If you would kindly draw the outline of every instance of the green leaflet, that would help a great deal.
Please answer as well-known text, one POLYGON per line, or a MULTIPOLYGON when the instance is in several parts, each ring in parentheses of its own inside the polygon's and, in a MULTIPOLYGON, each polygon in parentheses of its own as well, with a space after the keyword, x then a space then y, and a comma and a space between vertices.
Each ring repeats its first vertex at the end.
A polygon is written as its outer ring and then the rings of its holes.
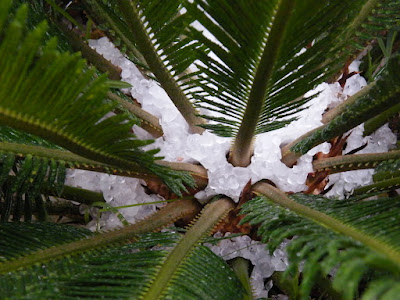
MULTIPOLYGON (((202 273, 207 274, 207 263, 199 263, 194 270, 188 269, 187 260, 196 255, 198 243, 216 227, 219 223, 234 207, 232 201, 227 198, 222 198, 207 205, 202 211, 199 217, 191 226, 183 238, 178 242, 176 246, 170 253, 164 262, 163 266, 158 270, 157 275, 151 283, 143 295, 143 300, 150 300, 163 298, 172 299, 190 299, 194 291, 183 292, 174 290, 174 284, 181 284, 186 285, 185 280, 189 274, 198 270, 202 273), (178 275, 183 272, 184 274, 178 275)), ((230 290, 224 291, 213 290, 213 293, 220 294, 215 299, 230 299, 231 296, 234 299, 241 299, 245 292, 241 287, 236 277, 234 278, 225 273, 225 268, 220 265, 221 270, 216 271, 219 274, 213 275, 218 277, 224 273, 226 277, 221 277, 221 281, 225 280, 237 286, 237 290, 232 294, 230 290)), ((208 295, 207 288, 202 291, 204 284, 208 286, 208 280, 204 280, 204 283, 196 283, 196 281, 190 281, 194 284, 193 288, 197 290, 197 284, 199 287, 198 292, 198 298, 202 299, 206 297, 214 297, 214 295, 208 295)))
POLYGON ((0 126, 0 142, 17 143, 19 144, 32 145, 49 148, 54 149, 62 149, 62 148, 41 138, 28 133, 22 131, 16 130, 13 128, 6 126, 0 126))
POLYGON ((333 282, 334 288, 342 292, 345 299, 352 299, 358 288, 359 282, 367 273, 372 276, 367 287, 368 294, 378 289, 376 283, 385 280, 386 292, 398 289, 397 283, 386 279, 393 278, 400 279, 400 245, 398 237, 400 232, 399 220, 400 204, 400 198, 379 198, 378 200, 360 201, 356 198, 341 201, 314 196, 299 194, 295 194, 290 197, 293 202, 310 211, 305 218, 301 210, 288 210, 276 204, 274 200, 260 197, 251 200, 242 207, 242 214, 246 215, 243 221, 260 225, 258 233, 271 251, 275 248, 286 238, 297 237, 292 240, 287 248, 290 264, 288 272, 295 272, 304 259, 305 263, 303 269, 303 280, 301 284, 302 299, 307 299, 313 284, 318 276, 329 274, 338 266, 333 282), (312 212, 323 215, 335 221, 324 222, 323 218, 313 219, 312 212), (335 224, 346 227, 348 231, 335 232, 335 224), (359 232, 351 238, 345 235, 351 232, 359 232), (382 246, 381 250, 377 248, 373 244, 382 246), (383 231, 382 228, 391 228, 383 231))
MULTIPOLYGON (((29 1, 23 0, 12 0, 12 6, 10 15, 18 9, 21 5, 29 3, 29 7, 28 16, 26 20, 28 30, 32 30, 42 22, 46 14, 47 8, 46 9, 47 4, 45 0, 33 0, 29 1)), ((53 37, 57 37, 57 49, 61 52, 72 51, 72 48, 65 37, 60 32, 55 24, 49 23, 48 26, 47 32, 44 37, 44 40, 47 41, 53 37)))
MULTIPOLYGON (((354 190, 353 195, 360 195, 370 193, 385 192, 394 191, 400 187, 400 160, 393 156, 392 159, 387 160, 382 162, 378 164, 373 175, 373 179, 374 183, 364 186, 358 188, 354 190)), ((390 155, 392 152, 394 155, 398 151, 391 151, 387 153, 390 155)))
POLYGON ((59 53, 56 49, 56 44, 54 38, 44 45, 42 41, 46 32, 46 23, 41 23, 33 31, 27 31, 24 23, 27 15, 27 6, 22 6, 17 11, 15 17, 6 28, 0 28, 0 32, 4 35, 0 47, 0 79, 2 86, 0 93, 0 123, 44 138, 82 156, 101 162, 129 169, 141 169, 145 172, 150 172, 162 178, 169 187, 177 194, 186 189, 184 185, 193 186, 193 179, 187 174, 174 171, 154 164, 156 150, 144 152, 140 147, 149 144, 150 140, 145 141, 137 140, 130 130, 135 121, 131 119, 125 114, 116 115, 104 118, 117 104, 113 102, 103 102, 108 89, 106 80, 103 76, 93 79, 96 70, 85 68, 85 63, 77 54, 59 53))

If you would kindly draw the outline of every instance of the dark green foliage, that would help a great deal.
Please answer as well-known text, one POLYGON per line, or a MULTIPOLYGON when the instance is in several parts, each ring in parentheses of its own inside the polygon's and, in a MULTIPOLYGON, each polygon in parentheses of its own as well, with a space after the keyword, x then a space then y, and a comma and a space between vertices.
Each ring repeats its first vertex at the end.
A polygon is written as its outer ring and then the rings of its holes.
MULTIPOLYGON (((354 45, 350 45, 348 40, 364 21, 369 27, 362 26, 362 32, 367 32, 372 37, 380 28, 372 25, 382 21, 381 11, 376 12, 377 16, 372 23, 358 16, 366 1, 353 1, 349 2, 337 1, 324 2, 308 1, 293 1, 293 14, 286 16, 287 30, 281 33, 282 38, 277 57, 262 62, 261 57, 264 52, 268 51, 269 31, 273 25, 279 1, 240 1, 199 1, 185 5, 191 13, 219 42, 212 41, 196 30, 191 30, 191 36, 202 43, 219 58, 208 57, 206 53, 199 53, 200 59, 204 65, 200 66, 201 74, 198 85, 202 89, 194 95, 200 107, 211 107, 226 117, 221 119, 209 118, 220 123, 216 125, 205 125, 220 135, 228 136, 237 131, 245 117, 244 113, 251 97, 251 92, 256 82, 255 76, 257 71, 263 68, 262 64, 273 64, 273 70, 265 79, 268 83, 262 102, 262 109, 259 113, 256 133, 266 132, 283 126, 293 120, 292 116, 301 105, 312 98, 301 98, 305 93, 337 72, 343 65, 354 45)), ((392 23, 383 25, 390 26, 396 23, 396 1, 386 1, 393 3, 393 10, 387 11, 385 17, 394 16, 392 23)))
POLYGON ((386 69, 372 86, 368 93, 361 96, 352 104, 348 105, 343 113, 335 118, 325 126, 315 132, 309 137, 296 144, 291 150, 295 152, 305 153, 313 147, 318 144, 331 139, 336 136, 343 134, 349 130, 362 123, 374 116, 386 110, 390 107, 398 103, 400 98, 400 55, 396 55, 390 61, 386 69))
POLYGON ((359 198, 349 199, 340 201, 321 197, 299 194, 291 195, 292 200, 298 203, 332 218, 339 223, 356 230, 358 234, 367 236, 370 244, 362 244, 357 240, 335 232, 330 221, 320 223, 302 216, 279 206, 266 198, 260 197, 254 198, 243 206, 241 213, 246 215, 243 221, 252 224, 259 224, 258 233, 271 251, 287 238, 293 238, 287 248, 290 265, 287 272, 293 275, 298 269, 300 264, 304 261, 302 269, 303 278, 301 285, 302 299, 307 299, 311 289, 318 277, 330 275, 334 276, 333 287, 342 292, 345 299, 352 299, 357 292, 360 281, 370 276, 366 294, 377 292, 384 280, 386 294, 388 294, 398 289, 398 283, 391 279, 400 279, 400 243, 398 238, 400 233, 400 198, 390 198, 366 201, 359 201, 359 198), (386 245, 387 252, 380 251, 373 244, 386 245))
MULTIPOLYGON (((179 234, 166 232, 142 235, 137 242, 122 246, 110 246, 99 250, 95 249, 72 257, 64 257, 56 261, 46 262, 2 275, 0 279, 0 288, 2 292, 2 297, 11 297, 21 299, 74 299, 81 297, 95 299, 142 299, 143 293, 152 286, 149 285, 172 247, 179 238, 179 234)), ((242 299, 243 291, 238 280, 223 260, 215 255, 207 248, 203 246, 197 246, 184 260, 165 292, 164 299, 242 299)), ((6 224, 0 225, 0 234, 5 237, 0 241, 0 254, 5 262, 9 259, 17 259, 36 250, 44 249, 84 238, 92 235, 91 231, 65 226, 45 223, 41 224, 6 224)))
POLYGON ((377 36, 381 35, 386 31, 400 31, 400 24, 398 16, 398 13, 400 9, 400 4, 398 1, 390 0, 384 0, 382 1, 375 1, 374 8, 370 13, 367 19, 363 22, 362 26, 358 28, 356 36, 352 40, 351 44, 347 46, 347 50, 350 55, 354 54, 354 49, 357 48, 363 50, 366 44, 370 44, 377 36))
MULTIPOLYGON (((1 212, 1 219, 6 222, 12 214, 14 221, 19 221, 23 214, 25 222, 31 220, 34 207, 39 211, 38 217, 42 220, 46 218, 46 212, 44 202, 39 189, 43 187, 53 190, 56 194, 60 194, 64 183, 65 175, 65 166, 63 160, 48 159, 44 157, 38 157, 34 155, 23 156, 18 152, 11 152, 0 150, 0 182, 1 192, 0 196, 1 212)), ((5 126, 0 126, 0 142, 14 143, 37 146, 54 149, 61 149, 61 148, 45 140, 33 135, 5 126)))
POLYGON ((3 87, 0 91, 1 102, 0 109, 1 123, 39 136, 57 144, 73 152, 97 161, 129 169, 142 170, 143 173, 153 173, 164 179, 166 184, 178 195, 185 185, 193 186, 193 180, 189 175, 171 170, 154 164, 156 150, 144 152, 140 147, 150 144, 151 140, 138 140, 130 131, 135 121, 125 114, 104 117, 116 107, 116 103, 103 100, 108 89, 107 81, 104 76, 94 78, 95 70, 86 68, 85 63, 78 54, 60 53, 56 50, 56 43, 54 39, 49 40, 45 45, 41 45, 47 28, 46 23, 40 23, 33 31, 27 31, 24 24, 27 14, 27 6, 22 6, 17 11, 14 19, 7 28, 3 28, 1 32, 5 35, 1 42, 0 53, 1 60, 0 65, 2 71, 0 77, 3 87))
POLYGON ((49 148, 58 149, 62 149, 62 148, 46 140, 33 135, 26 132, 20 131, 7 126, 0 126, 0 142, 17 143, 22 144, 39 146, 49 148))
POLYGON ((137 46, 135 41, 131 39, 131 35, 128 27, 125 21, 121 19, 121 14, 115 6, 114 2, 106 1, 101 1, 85 0, 84 3, 86 9, 90 12, 90 16, 95 19, 98 27, 106 32, 107 35, 119 49, 129 57, 129 59, 136 63, 138 66, 143 67, 148 71, 148 67, 143 57, 137 49, 137 46))
MULTIPOLYGON (((30 3, 29 9, 28 16, 26 20, 27 26, 30 30, 34 29, 35 27, 43 21, 44 17, 48 11, 46 7, 46 0, 32 0, 28 2, 30 3)), ((44 35, 44 39, 47 41, 57 36, 57 49, 63 52, 66 51, 72 51, 71 46, 62 34, 55 25, 49 22, 47 31, 44 35)), ((13 0, 12 11, 16 11, 22 4, 27 3, 27 0, 13 0)))
POLYGON ((45 207, 42 198, 40 189, 44 186, 60 194, 62 189, 65 177, 65 167, 62 161, 48 160, 44 158, 35 157, 31 155, 26 156, 23 160, 16 158, 14 153, 0 152, 0 167, 1 171, 0 178, 1 193, 0 202, 2 206, 1 213, 1 219, 6 222, 12 214, 14 221, 19 221, 23 213, 25 222, 31 220, 32 216, 32 212, 34 207, 39 211, 39 219, 43 220, 46 215, 45 207))
POLYGON ((0 256, 2 262, 12 259, 16 259, 22 255, 26 255, 35 251, 56 245, 73 241, 93 235, 92 232, 84 228, 80 228, 69 226, 42 222, 44 223, 2 223, 0 226, 0 234, 2 238, 0 241, 0 256))

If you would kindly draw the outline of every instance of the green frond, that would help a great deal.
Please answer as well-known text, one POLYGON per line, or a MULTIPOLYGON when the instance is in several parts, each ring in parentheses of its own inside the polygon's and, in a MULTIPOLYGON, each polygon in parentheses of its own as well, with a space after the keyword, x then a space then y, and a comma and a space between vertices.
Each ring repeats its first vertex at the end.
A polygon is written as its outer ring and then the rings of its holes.
POLYGON ((305 265, 302 269, 303 279, 301 285, 302 299, 307 299, 313 285, 318 276, 334 276, 333 287, 342 292, 344 299, 352 299, 358 290, 359 283, 368 279, 366 294, 380 293, 381 283, 385 284, 386 292, 397 290, 400 273, 400 246, 398 238, 400 229, 399 224, 400 198, 380 198, 376 200, 359 201, 360 198, 352 198, 341 201, 315 196, 300 194, 293 194, 287 200, 288 205, 283 205, 273 199, 261 196, 253 199, 244 205, 241 212, 245 217, 242 222, 248 222, 259 225, 258 233, 271 251, 275 249, 285 238, 293 238, 287 248, 290 265, 287 273, 296 272, 303 260, 305 265), (383 231, 382 228, 391 228, 383 231))
POLYGON ((339 172, 343 172, 353 170, 368 169, 376 167, 376 172, 381 172, 394 171, 400 166, 396 163, 400 157, 400 151, 398 150, 391 151, 380 153, 355 154, 330 157, 319 159, 313 162, 313 169, 316 171, 327 171, 331 174, 339 172))
POLYGON ((145 152, 140 148, 152 142, 135 139, 134 135, 130 132, 132 125, 136 122, 124 114, 105 117, 117 104, 113 102, 104 102, 108 87, 107 80, 103 76, 93 79, 96 70, 86 68, 85 63, 78 54, 60 53, 56 50, 56 43, 53 38, 43 46, 42 41, 46 32, 46 23, 41 23, 33 31, 27 31, 25 21, 27 14, 27 6, 22 6, 17 11, 14 20, 5 28, 0 29, 4 37, 1 42, 0 55, 3 59, 0 62, 2 87, 0 94, 2 101, 0 105, 0 120, 1 124, 42 137, 73 152, 90 159, 126 169, 136 169, 141 168, 162 178, 169 187, 177 194, 186 189, 184 184, 192 186, 193 182, 190 176, 154 164, 156 150, 145 152))
MULTIPOLYGON (((189 275, 192 270, 186 270, 188 266, 186 260, 193 256, 196 256, 197 247, 198 243, 216 227, 220 222, 234 207, 232 201, 227 198, 221 198, 211 203, 204 208, 199 216, 189 229, 185 235, 178 243, 165 260, 163 266, 157 271, 157 276, 151 284, 142 298, 146 300, 158 299, 169 290, 171 290, 171 283, 178 282, 184 282, 185 275, 189 275), (183 272, 184 274, 178 275, 178 279, 176 274, 183 272)), ((172 299, 187 299, 189 295, 194 292, 190 291, 184 294, 180 291, 177 293, 174 292, 172 299)), ((204 295, 199 296, 200 299, 206 296, 207 292, 207 288, 202 291, 203 287, 198 290, 204 295)), ((206 268, 199 267, 205 265, 200 263, 197 267, 199 271, 207 273, 206 268)), ((233 294, 228 297, 242 297, 243 291, 238 295, 233 294)), ((220 297, 222 299, 229 295, 223 296, 226 291, 221 291, 220 297)), ((208 248, 202 248, 205 250, 210 251, 208 248)), ((194 289, 196 286, 196 282, 194 281, 194 289)), ((235 277, 234 281, 238 280, 235 277)), ((200 283, 199 287, 203 286, 200 283)), ((225 293, 230 295, 230 292, 225 293)))
MULTIPOLYGON (((85 248, 78 253, 66 252, 55 260, 50 260, 44 253, 56 252, 62 248, 80 245, 76 242, 97 238, 91 232, 73 227, 51 224, 6 224, 0 225, 0 232, 4 237, 0 242, 0 256, 3 257, 0 267, 1 272, 0 285, 3 297, 39 299, 88 297, 94 299, 146 299, 146 294, 157 289, 154 282, 160 279, 167 280, 159 295, 150 299, 242 299, 245 292, 235 274, 221 258, 212 253, 210 249, 199 244, 199 238, 215 226, 226 213, 227 206, 222 204, 210 208, 213 213, 218 209, 222 214, 215 213, 216 218, 207 218, 209 214, 205 215, 202 226, 208 223, 203 234, 196 229, 182 238, 180 234, 171 232, 134 235, 134 228, 130 234, 136 241, 125 245, 107 240, 106 234, 97 236, 98 246, 85 248), (34 264, 27 264, 15 269, 13 262, 37 255, 40 259, 34 264), (174 262, 173 269, 164 267, 171 258, 174 262), (161 270, 168 270, 170 274, 166 276, 161 270), (185 237, 189 244, 184 241, 185 237)), ((228 204, 228 210, 232 208, 228 204)))
MULTIPOLYGON (((359 195, 373 193, 394 191, 400 187, 400 160, 395 158, 381 162, 376 168, 373 175, 373 179, 374 183, 364 186, 358 188, 353 191, 353 195, 359 195)), ((394 152, 398 152, 396 151, 392 151, 388 153, 394 152)))
POLYGON ((321 3, 316 1, 240 1, 208 1, 198 0, 184 4, 188 11, 216 40, 210 38, 199 29, 191 29, 189 36, 203 44, 209 50, 198 54, 200 62, 198 66, 200 70, 196 84, 197 89, 193 93, 199 107, 209 108, 220 113, 221 118, 210 117, 218 124, 204 126, 223 136, 232 135, 235 139, 231 160, 234 165, 248 166, 252 139, 255 134, 277 129, 291 122, 295 113, 299 111, 304 103, 312 98, 304 98, 303 95, 318 84, 331 77, 341 69, 348 57, 348 52, 343 50, 376 5, 376 0, 370 5, 366 5, 366 1, 354 1, 350 2, 334 1, 321 3))
POLYGON ((58 244, 67 243, 91 236, 94 234, 87 229, 45 222, 31 223, 9 223, 5 222, 0 224, 0 234, 2 238, 0 242, 0 250, 1 262, 4 262, 8 260, 16 259, 22 255, 26 255, 47 247, 51 247, 58 244), (17 237, 15 232, 20 232, 22 236, 17 237))
POLYGON ((186 70, 196 58, 195 54, 200 45, 185 37, 185 29, 193 20, 185 13, 179 14, 181 0, 166 1, 143 0, 134 2, 123 0, 119 1, 115 4, 105 5, 100 1, 88 0, 84 1, 92 11, 110 24, 110 26, 123 41, 127 40, 129 44, 134 45, 140 52, 149 68, 188 123, 192 131, 200 133, 203 129, 194 126, 203 123, 202 119, 196 116, 196 112, 190 100, 190 95, 185 92, 191 82, 187 80, 186 70))
POLYGON ((355 170, 368 169, 375 168, 373 179, 374 183, 369 185, 363 186, 354 190, 353 194, 356 195, 393 190, 397 189, 400 185, 400 151, 396 150, 380 153, 358 154, 347 155, 331 157, 319 159, 313 162, 313 169, 317 172, 327 172, 330 174, 355 170))
POLYGON ((31 145, 43 147, 53 149, 62 149, 62 148, 46 140, 34 135, 6 126, 0 126, 0 142, 15 143, 27 145, 31 145))
POLYGON ((344 111, 327 124, 317 129, 314 133, 295 145, 290 149, 294 152, 298 152, 303 154, 316 145, 323 142, 331 139, 342 134, 393 106, 399 104, 400 86, 400 55, 396 55, 390 61, 386 69, 375 82, 364 88, 368 90, 367 94, 362 91, 353 96, 352 102, 345 106, 344 111))
POLYGON ((283 6, 284 1, 258 1, 250 4, 244 0, 233 3, 229 1, 198 1, 186 5, 190 13, 218 40, 214 42, 197 31, 193 31, 192 35, 207 46, 217 57, 202 55, 200 59, 205 66, 201 68, 204 75, 199 81, 202 91, 198 92, 199 106, 203 103, 210 104, 230 120, 236 120, 235 126, 226 122, 225 126, 233 128, 234 133, 238 131, 246 110, 250 105, 251 90, 255 89, 257 71, 263 75, 263 86, 257 83, 257 88, 262 88, 260 95, 253 104, 260 107, 253 117, 256 121, 255 133, 270 131, 269 126, 277 127, 281 113, 289 108, 292 114, 307 99, 301 99, 302 95, 314 86, 329 77, 341 67, 344 57, 338 57, 334 50, 338 48, 337 40, 340 34, 355 17, 363 1, 355 1, 347 3, 331 1, 328 5, 314 1, 292 1, 293 8, 288 8, 285 14, 278 16, 279 7, 283 6), (273 35, 274 26, 279 25, 280 31, 277 38, 273 35), (335 56, 335 62, 327 62, 326 57, 335 56), (266 74, 262 71, 267 65, 271 68, 266 74), (269 58, 262 59, 263 53, 269 53, 269 58))
MULTIPOLYGON (((47 4, 45 0, 32 0, 28 1, 24 0, 13 0, 12 5, 11 12, 16 11, 21 5, 25 5, 29 2, 29 7, 28 16, 26 20, 27 27, 32 30, 41 23, 48 12, 47 8, 47 4)), ((44 38, 46 42, 52 38, 56 37, 58 42, 57 45, 57 49, 62 52, 68 51, 72 51, 72 48, 63 34, 59 30, 56 25, 52 23, 47 23, 48 28, 44 38)))
POLYGON ((379 128, 389 121, 394 119, 396 116, 400 111, 400 103, 397 103, 389 108, 383 112, 377 115, 365 122, 363 136, 369 136, 379 128))

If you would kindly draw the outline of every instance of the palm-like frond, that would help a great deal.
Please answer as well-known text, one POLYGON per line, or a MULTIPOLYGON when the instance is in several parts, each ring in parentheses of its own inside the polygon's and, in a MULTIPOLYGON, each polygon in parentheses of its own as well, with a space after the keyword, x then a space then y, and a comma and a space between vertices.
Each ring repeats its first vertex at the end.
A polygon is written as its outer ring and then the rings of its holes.
POLYGON ((7 126, 0 126, 0 142, 14 143, 44 147, 51 149, 62 149, 62 148, 46 140, 34 135, 21 131, 15 129, 7 126))
MULTIPOLYGON (((204 126, 223 136, 234 136, 236 140, 232 151, 232 161, 235 165, 236 156, 249 156, 251 139, 255 134, 279 128, 293 120, 293 115, 301 105, 310 99, 303 98, 304 93, 339 71, 348 57, 349 49, 354 50, 355 46, 349 46, 348 41, 366 20, 373 8, 378 5, 377 1, 355 1, 344 3, 340 1, 332 1, 325 3, 314 1, 237 1, 199 1, 184 4, 187 9, 217 41, 213 41, 199 30, 192 30, 190 36, 204 44, 212 54, 200 53, 200 73, 197 87, 201 88, 194 93, 200 107, 208 107, 220 113, 223 117, 209 117, 217 125, 209 124, 204 126)), ((396 20, 395 8, 386 15, 394 24, 396 20)), ((397 5, 395 1, 387 1, 383 6, 397 5)), ((372 31, 372 24, 368 32, 375 35, 378 30, 372 31)), ((375 18, 374 22, 378 22, 380 18, 375 18)), ((244 161, 238 165, 247 165, 244 161)))
MULTIPOLYGON (((234 205, 226 199, 207 207, 199 220, 183 237, 176 233, 156 233, 139 235, 144 229, 138 224, 116 231, 97 236, 86 230, 52 224, 0 224, 0 232, 3 237, 0 243, 0 254, 3 259, 0 265, 0 284, 4 297, 39 299, 59 297, 63 298, 84 296, 93 298, 122 299, 242 299, 245 292, 235 275, 222 259, 212 253, 210 249, 199 244, 203 236, 211 231, 234 205), (117 244, 132 238, 136 241, 123 246, 117 244)), ((175 209, 175 213, 165 212, 169 222, 182 215, 182 209, 175 209)), ((148 230, 157 228, 161 215, 153 216, 153 224, 147 224, 148 230)), ((184 201, 180 204, 185 205, 184 201)))
POLYGON ((400 159, 391 159, 378 164, 376 168, 375 167, 375 172, 373 176, 374 181, 377 182, 387 179, 395 177, 400 175, 400 159))
MULTIPOLYGON (((238 1, 234 3, 227 1, 195 1, 192 5, 185 4, 189 11, 218 41, 213 41, 209 39, 199 31, 192 30, 193 37, 201 41, 216 57, 203 53, 200 58, 205 67, 200 67, 204 75, 199 82, 202 91, 196 93, 200 106, 204 103, 211 104, 214 109, 227 117, 227 121, 220 120, 219 130, 215 130, 219 135, 232 136, 237 132, 245 113, 246 107, 250 107, 249 101, 263 112, 260 118, 253 111, 258 132, 265 132, 271 118, 279 116, 282 111, 287 111, 289 107, 279 106, 285 102, 265 101, 267 89, 271 89, 271 98, 275 91, 281 89, 295 77, 298 78, 298 72, 293 73, 286 83, 273 89, 269 81, 276 82, 297 69, 296 61, 301 61, 303 57, 294 58, 295 54, 308 44, 315 38, 298 29, 297 38, 291 41, 292 45, 282 45, 290 42, 288 35, 293 39, 293 25, 284 23, 296 22, 300 24, 305 20, 309 19, 309 13, 301 17, 297 14, 293 15, 293 4, 279 1, 238 1), (273 22, 283 31, 273 33, 273 22), (275 69, 282 71, 275 74, 274 80, 270 79, 275 69), (254 97, 258 90, 257 99, 250 100, 250 93, 254 97), (286 11, 278 12, 280 7, 286 11), (274 65, 280 59, 279 66, 274 65), (293 58, 293 62, 288 58, 293 58), (208 96, 217 98, 216 100, 208 96)), ((302 95, 302 92, 286 101, 291 101, 302 95)), ((301 103, 291 104, 292 110, 301 103)), ((303 29, 310 23, 305 22, 303 29)), ((215 128, 211 124, 207 128, 215 128)), ((321 8, 315 7, 317 11, 321 8)), ((286 92, 293 90, 289 88, 286 92)))
MULTIPOLYGON (((288 272, 296 272, 300 264, 304 259, 304 267, 302 268, 303 278, 301 285, 302 299, 307 299, 313 284, 318 276, 334 276, 334 288, 342 292, 345 299, 353 299, 360 282, 367 273, 372 276, 367 288, 365 295, 380 294, 381 299, 390 299, 385 297, 398 289, 400 262, 399 226, 400 198, 380 198, 376 200, 364 201, 359 198, 353 198, 341 201, 315 196, 296 194, 291 196, 285 204, 269 197, 262 196, 254 199, 244 205, 241 212, 246 215, 242 221, 260 225, 258 233, 271 250, 275 249, 285 238, 291 238, 295 236, 287 248, 290 264, 288 272), (380 290, 385 285, 385 291, 380 290), (382 228, 391 228, 383 231, 382 228), (285 209, 290 206, 290 210, 285 209)), ((373 299, 366 296, 362 299, 373 299)))
MULTIPOLYGON (((142 235, 137 242, 123 246, 115 246, 91 252, 89 256, 86 252, 72 258, 64 257, 57 261, 45 263, 45 268, 39 265, 2 275, 0 281, 3 297, 38 299, 90 297, 92 299, 143 299, 143 293, 149 288, 149 284, 166 258, 170 250, 179 239, 179 235, 175 233, 155 233, 142 235)), ((233 272, 223 261, 204 246, 198 246, 190 256, 186 257, 185 261, 164 297, 175 299, 241 299, 243 292, 233 272)), ((30 252, 58 245, 70 241, 75 241, 92 235, 91 231, 65 226, 45 223, 41 224, 15 224, 11 225, 6 223, 0 226, 1 235, 4 237, 0 243, 0 249, 3 260, 18 259, 30 252)))
POLYGON ((392 191, 400 187, 400 150, 393 150, 387 152, 379 153, 357 154, 331 157, 315 160, 313 163, 313 167, 316 172, 325 172, 325 174, 331 174, 348 171, 375 168, 373 179, 374 183, 369 185, 360 187, 354 190, 353 194, 357 195, 382 191, 392 191))
MULTIPOLYGON (((55 40, 51 40, 43 47, 42 40, 47 28, 46 23, 41 23, 32 31, 26 32, 25 21, 28 7, 23 6, 17 11, 14 19, 7 28, 1 27, 4 37, 1 42, 0 53, 1 60, 0 64, 1 70, 0 79, 3 84, 0 94, 2 101, 0 105, 0 120, 2 124, 40 136, 73 152, 77 152, 81 155, 97 161, 125 168, 144 169, 144 173, 153 173, 161 177, 174 192, 180 194, 180 190, 185 188, 182 182, 192 186, 193 182, 188 174, 182 174, 154 164, 156 150, 144 152, 140 147, 152 142, 137 140, 130 130, 135 121, 131 119, 125 114, 116 115, 106 118, 106 114, 115 107, 117 103, 104 101, 108 88, 106 79, 102 77, 94 79, 95 70, 86 68, 85 63, 77 54, 59 53, 56 49, 55 40)), ((10 1, 2 1, 2 10, 7 10, 7 5, 10 1)), ((3 15, 0 24, 5 22, 7 15, 3 15)))

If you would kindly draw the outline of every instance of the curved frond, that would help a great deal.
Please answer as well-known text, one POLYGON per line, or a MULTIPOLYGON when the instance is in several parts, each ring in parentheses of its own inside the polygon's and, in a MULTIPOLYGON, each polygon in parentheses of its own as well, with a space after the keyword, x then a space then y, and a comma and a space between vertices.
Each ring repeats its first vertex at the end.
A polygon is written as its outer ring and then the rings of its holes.
MULTIPOLYGON (((122 246, 94 251, 89 255, 82 254, 71 259, 66 257, 58 261, 46 264, 46 269, 38 265, 33 267, 27 272, 21 271, 0 276, 0 283, 4 297, 39 299, 63 297, 67 298, 88 297, 92 299, 143 299, 141 295, 146 288, 149 282, 156 274, 169 252, 169 248, 175 244, 180 235, 172 233, 154 233, 141 236, 138 242, 122 246)), ((192 254, 185 259, 185 265, 164 297, 172 299, 240 299, 243 293, 234 274, 222 259, 218 257, 207 248, 199 245, 192 254), (202 280, 205 278, 215 278, 211 281, 202 280), (210 294, 210 289, 216 292, 210 294)), ((65 230, 78 233, 73 239, 82 238, 82 232, 79 237, 80 230, 53 225, 49 227, 54 236, 66 237, 65 230)), ((8 233, 18 233, 27 240, 22 226, 14 226, 8 233)), ((38 231, 28 230, 33 238, 38 238, 42 231, 40 227, 35 227, 38 231)), ((57 244, 55 239, 48 244, 57 244)), ((47 247, 41 243, 40 248, 47 247)), ((5 243, 11 243, 7 239, 5 243)))
POLYGON ((180 190, 185 190, 184 183, 190 186, 194 184, 190 176, 154 164, 156 150, 146 152, 140 149, 152 141, 137 140, 131 132, 131 126, 136 123, 125 114, 109 116, 107 115, 117 104, 113 102, 104 102, 108 88, 107 81, 104 76, 93 79, 96 70, 86 68, 84 60, 80 59, 79 54, 59 53, 56 49, 56 44, 54 39, 42 46, 42 41, 46 32, 46 23, 41 23, 33 30, 27 32, 25 22, 27 11, 27 6, 22 6, 17 11, 14 20, 5 28, 0 29, 4 37, 1 42, 0 54, 2 58, 0 62, 2 87, 0 91, 0 123, 42 137, 71 151, 80 155, 97 161, 127 169, 136 169, 141 168, 162 178, 165 182, 175 193, 180 194, 180 190))
POLYGON ((125 232, 125 239, 134 238, 135 242, 124 245, 117 245, 124 240, 109 240, 113 232, 96 236, 86 230, 51 224, 16 224, 12 226, 8 224, 0 225, 0 231, 4 237, 0 242, 0 251, 3 261, 0 265, 0 286, 4 297, 22 298, 27 297, 31 299, 81 297, 108 299, 174 299, 242 299, 245 292, 235 274, 221 258, 212 253, 210 249, 199 244, 201 238, 212 229, 232 207, 232 203, 226 200, 224 202, 217 202, 208 208, 210 210, 204 216, 202 221, 195 224, 200 230, 189 230, 184 237, 174 232, 140 234, 140 226, 131 225, 129 231, 125 228, 120 230, 125 232), (65 251, 65 248, 71 250, 85 240, 98 240, 96 246, 83 248, 78 252, 65 251), (37 256, 34 264, 22 264, 15 268, 15 262, 37 256), (58 256, 56 260, 49 260, 49 254, 57 251, 64 248, 63 254, 58 256), (44 229, 47 233, 41 239, 44 229), (160 281, 166 283, 160 286, 160 281), (25 243, 30 245, 24 248, 25 243), (154 293, 159 295, 153 297, 154 293), (76 235, 72 234, 76 230, 76 235))
POLYGON ((375 171, 374 175, 373 173, 373 178, 374 182, 377 182, 388 179, 398 176, 400 176, 400 158, 394 157, 392 158, 382 162, 376 166, 375 171))
MULTIPOLYGON (((190 36, 204 44, 210 53, 199 53, 199 62, 200 73, 194 97, 198 100, 198 105, 218 112, 223 118, 210 117, 217 125, 207 123, 206 127, 223 136, 234 136, 236 140, 232 151, 232 162, 237 165, 235 156, 246 156, 251 150, 251 140, 254 135, 281 127, 292 121, 294 115, 308 99, 302 98, 305 93, 340 70, 348 57, 350 49, 354 50, 354 46, 349 46, 349 41, 367 20, 374 8, 380 5, 377 1, 355 1, 343 3, 343 1, 320 2, 314 1, 207 1, 200 0, 185 4, 185 6, 206 31, 192 29, 190 36)), ((393 25, 396 21, 395 8, 387 16, 393 25)), ((397 6, 396 1, 388 1, 382 4, 382 8, 391 5, 397 6)), ((375 18, 376 23, 383 18, 375 18)), ((379 32, 370 30, 370 34, 379 32)), ((239 163, 242 167, 247 164, 239 163)))
POLYGON ((275 249, 285 238, 293 238, 287 248, 290 264, 288 272, 296 272, 303 260, 305 265, 302 269, 303 277, 301 285, 302 299, 307 299, 313 284, 318 276, 334 276, 334 288, 342 292, 344 299, 353 299, 361 280, 368 280, 368 293, 376 292, 379 288, 378 282, 385 279, 387 291, 396 290, 398 286, 392 279, 400 280, 400 246, 398 238, 400 231, 398 213, 400 209, 400 198, 380 198, 376 200, 362 201, 358 198, 353 198, 341 201, 315 196, 300 194, 291 195, 290 198, 272 193, 266 197, 262 195, 250 201, 243 206, 241 213, 246 215, 242 221, 252 224, 259 224, 258 233, 271 250, 275 249), (286 198, 281 201, 277 198, 286 198), (382 228, 391 228, 383 231, 382 228))

